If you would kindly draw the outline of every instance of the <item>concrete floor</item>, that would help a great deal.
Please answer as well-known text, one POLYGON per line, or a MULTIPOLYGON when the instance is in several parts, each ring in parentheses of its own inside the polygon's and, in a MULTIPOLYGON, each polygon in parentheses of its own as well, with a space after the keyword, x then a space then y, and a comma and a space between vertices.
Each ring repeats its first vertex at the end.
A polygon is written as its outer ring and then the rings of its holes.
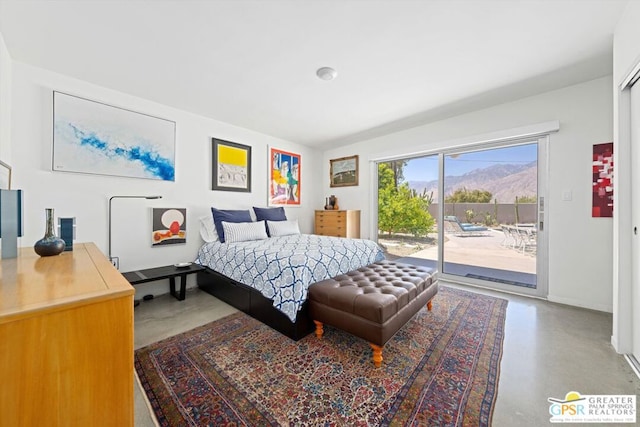
MULTIPOLYGON (((447 285, 509 299, 497 399, 493 421, 493 426, 536 426, 549 425, 549 397, 563 399, 570 390, 583 394, 640 394, 640 381, 621 355, 617 354, 610 345, 612 326, 612 314, 578 308, 520 296, 442 283, 447 285)), ((141 303, 135 310, 135 349, 233 313, 235 309, 196 288, 188 291, 186 300, 178 301, 167 294, 141 303)), ((135 426, 140 427, 155 426, 142 393, 136 382, 135 387, 135 426)))

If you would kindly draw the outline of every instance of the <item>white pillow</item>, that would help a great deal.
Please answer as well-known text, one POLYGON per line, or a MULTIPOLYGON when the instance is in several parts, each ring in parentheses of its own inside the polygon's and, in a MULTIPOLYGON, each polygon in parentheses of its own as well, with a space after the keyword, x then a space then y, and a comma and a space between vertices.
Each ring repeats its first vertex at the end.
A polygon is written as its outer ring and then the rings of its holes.
POLYGON ((223 221, 222 224, 224 230, 225 242, 237 242, 266 239, 268 238, 264 221, 235 223, 223 221))
POLYGON ((271 237, 283 236, 297 234, 301 234, 299 228, 297 219, 292 220, 284 221, 271 221, 267 220, 267 225, 269 229, 269 233, 271 237))
POLYGON ((200 225, 200 234, 202 238, 205 242, 210 243, 219 241, 219 239, 214 223, 212 214, 199 217, 200 225))

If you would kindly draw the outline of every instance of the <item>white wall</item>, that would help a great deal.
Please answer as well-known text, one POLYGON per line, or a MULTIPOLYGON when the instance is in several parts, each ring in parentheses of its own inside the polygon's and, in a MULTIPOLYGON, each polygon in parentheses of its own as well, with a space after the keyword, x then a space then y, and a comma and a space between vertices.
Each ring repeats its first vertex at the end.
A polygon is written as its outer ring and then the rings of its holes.
POLYGON ((549 300, 605 311, 612 311, 612 220, 608 218, 591 218, 591 161, 593 144, 612 141, 612 77, 607 77, 447 119, 326 152, 324 156, 325 165, 332 158, 360 154, 360 183, 359 187, 329 188, 328 167, 324 171, 325 194, 334 193, 342 202, 341 207, 347 209, 362 209, 362 228, 364 237, 369 237, 370 223, 370 203, 376 184, 370 182, 370 159, 427 151, 449 146, 452 142, 479 135, 496 134, 502 131, 556 120, 560 122, 560 131, 551 135, 549 151, 549 197, 547 201, 549 242, 549 300), (573 201, 561 201, 562 192, 568 190, 573 191, 573 201))
MULTIPOLYGON (((267 151, 269 145, 302 154, 302 207, 286 209, 288 218, 298 218, 302 232, 312 232, 314 209, 321 205, 318 182, 312 178, 319 176, 318 152, 310 148, 185 112, 14 61, 13 65, 12 156, 16 188, 24 189, 25 228, 21 246, 30 246, 44 235, 44 208, 55 208, 56 217, 77 217, 77 242, 94 242, 107 254, 107 224, 108 198, 113 195, 163 195, 161 200, 117 199, 113 201, 113 231, 112 254, 120 257, 120 270, 125 271, 194 260, 201 243, 198 216, 209 214, 211 206, 226 209, 249 209, 253 206, 267 206, 267 151), (176 181, 172 182, 58 172, 51 171, 52 133, 52 90, 59 91, 171 120, 176 121, 176 181), (212 136, 252 146, 252 193, 211 191, 212 136), (151 207, 187 207, 187 244, 151 248, 151 207)), ((136 286, 141 295, 167 293, 168 285, 162 284, 136 286)), ((189 278, 191 287, 195 281, 192 274, 189 278)))
POLYGON ((640 2, 629 1, 616 29, 614 36, 613 86, 614 102, 614 144, 615 185, 614 238, 613 254, 614 258, 613 283, 613 321, 612 344, 619 353, 630 353, 632 349, 631 264, 639 261, 631 259, 631 204, 632 190, 639 191, 631 188, 631 169, 639 170, 640 165, 632 165, 630 161, 631 147, 628 133, 625 131, 629 123, 625 115, 628 111, 624 108, 619 86, 640 60, 640 2))
POLYGON ((3 38, 0 33, 0 159, 6 163, 11 164, 11 77, 11 59, 3 38))

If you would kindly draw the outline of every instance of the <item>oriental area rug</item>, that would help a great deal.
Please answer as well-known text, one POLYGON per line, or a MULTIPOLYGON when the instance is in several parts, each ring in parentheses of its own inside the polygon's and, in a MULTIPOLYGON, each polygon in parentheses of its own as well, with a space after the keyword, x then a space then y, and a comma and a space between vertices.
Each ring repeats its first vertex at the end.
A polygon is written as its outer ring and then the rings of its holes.
POLYGON ((432 311, 422 310, 385 345, 383 354, 384 360, 380 368, 374 367, 368 342, 326 325, 324 337, 320 340, 313 334, 295 342, 241 312, 137 350, 135 354, 135 369, 160 426, 292 426, 305 425, 380 426, 394 425, 449 426, 490 426, 496 397, 507 300, 442 286, 434 299, 432 311))

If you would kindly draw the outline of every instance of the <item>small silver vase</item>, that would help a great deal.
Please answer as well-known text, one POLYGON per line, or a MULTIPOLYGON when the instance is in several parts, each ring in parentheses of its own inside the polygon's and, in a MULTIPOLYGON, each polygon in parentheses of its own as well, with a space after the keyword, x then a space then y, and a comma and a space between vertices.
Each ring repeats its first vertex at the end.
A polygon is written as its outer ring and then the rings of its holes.
POLYGON ((46 229, 44 237, 36 242, 34 245, 35 252, 42 257, 58 255, 64 251, 65 245, 64 240, 57 237, 54 232, 54 210, 50 208, 45 209, 46 217, 46 229))

